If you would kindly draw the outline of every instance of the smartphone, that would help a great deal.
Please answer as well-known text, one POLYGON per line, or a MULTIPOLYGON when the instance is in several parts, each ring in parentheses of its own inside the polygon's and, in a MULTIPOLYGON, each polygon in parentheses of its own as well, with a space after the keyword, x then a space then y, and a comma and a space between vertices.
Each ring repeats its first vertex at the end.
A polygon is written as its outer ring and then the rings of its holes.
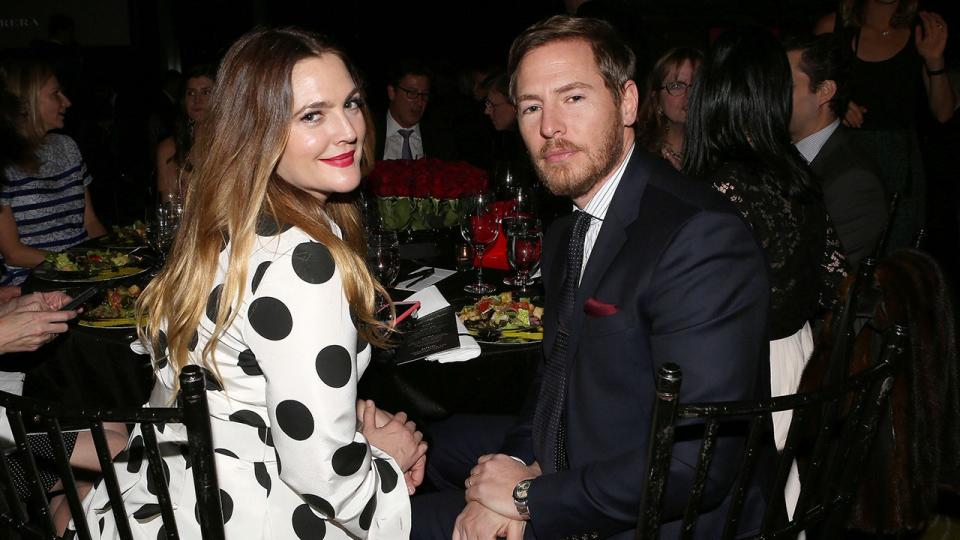
POLYGON ((99 288, 95 286, 91 286, 81 292, 77 295, 68 303, 59 309, 63 311, 68 311, 75 310, 99 292, 99 288))

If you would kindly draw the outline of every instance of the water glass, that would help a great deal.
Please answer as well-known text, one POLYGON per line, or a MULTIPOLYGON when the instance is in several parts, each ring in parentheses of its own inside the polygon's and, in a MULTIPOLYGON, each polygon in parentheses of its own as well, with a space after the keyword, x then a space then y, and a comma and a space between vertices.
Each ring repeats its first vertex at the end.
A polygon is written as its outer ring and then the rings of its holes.
POLYGON ((399 242, 395 231, 381 230, 374 230, 369 236, 367 242, 367 261, 368 267, 375 278, 385 287, 389 287, 393 285, 398 276, 400 267, 399 242))
MULTIPOLYGON (((492 199, 489 195, 481 195, 472 196, 465 206, 467 210, 461 221, 460 227, 462 236, 474 249, 478 262, 483 256, 485 250, 496 241, 499 234, 500 224, 497 214, 490 204, 492 199)), ((477 281, 464 287, 465 292, 475 294, 489 294, 495 290, 493 286, 483 282, 482 267, 479 261, 476 265, 477 271, 477 281)))

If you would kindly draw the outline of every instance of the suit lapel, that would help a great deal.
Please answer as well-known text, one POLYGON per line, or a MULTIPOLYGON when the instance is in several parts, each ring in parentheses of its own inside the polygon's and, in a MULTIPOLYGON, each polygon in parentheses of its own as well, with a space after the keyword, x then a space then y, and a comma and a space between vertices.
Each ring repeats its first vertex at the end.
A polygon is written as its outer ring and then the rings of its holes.
MULTIPOLYGON (((634 151, 614 195, 582 276, 577 293, 571 322, 572 338, 568 349, 575 352, 584 320, 584 303, 593 295, 614 259, 627 240, 626 229, 636 220, 644 190, 648 183, 652 169, 656 164, 646 153, 637 147, 634 151)), ((571 354, 567 356, 569 363, 575 355, 571 354)))

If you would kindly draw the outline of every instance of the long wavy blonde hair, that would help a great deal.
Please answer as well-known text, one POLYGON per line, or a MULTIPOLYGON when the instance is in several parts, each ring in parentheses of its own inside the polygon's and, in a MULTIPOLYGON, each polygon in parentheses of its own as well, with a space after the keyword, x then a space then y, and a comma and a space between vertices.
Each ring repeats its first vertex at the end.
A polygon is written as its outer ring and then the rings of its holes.
MULTIPOLYGON (((228 51, 218 71, 217 81, 205 119, 199 124, 189 158, 194 167, 185 177, 187 188, 183 216, 166 264, 138 301, 139 332, 153 343, 155 360, 167 359, 177 374, 188 362, 188 348, 203 313, 217 273, 219 253, 229 241, 230 252, 213 335, 202 350, 201 363, 220 377, 212 356, 218 339, 236 316, 247 281, 247 266, 260 218, 298 227, 329 249, 342 276, 344 292, 354 314, 361 338, 382 346, 386 333, 373 314, 376 293, 387 294, 366 269, 364 261, 365 243, 359 214, 349 195, 332 195, 324 203, 277 177, 276 168, 287 143, 293 102, 291 75, 295 64, 306 58, 334 54, 342 60, 359 87, 359 75, 341 50, 317 36, 295 28, 257 29, 240 38, 228 51), (343 235, 342 240, 331 230, 328 218, 338 225, 343 235)), ((372 168, 372 133, 368 133, 361 159, 361 170, 372 168)))

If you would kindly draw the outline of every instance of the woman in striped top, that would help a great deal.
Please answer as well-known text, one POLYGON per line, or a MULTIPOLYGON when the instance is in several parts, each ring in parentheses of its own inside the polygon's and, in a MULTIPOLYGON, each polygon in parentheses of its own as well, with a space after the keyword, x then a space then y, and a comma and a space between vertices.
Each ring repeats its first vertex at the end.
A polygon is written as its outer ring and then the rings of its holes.
POLYGON ((1 285, 18 284, 25 280, 31 269, 43 261, 46 253, 60 251, 78 244, 87 238, 104 234, 105 230, 94 212, 88 187, 91 179, 76 143, 68 136, 49 132, 63 128, 65 111, 72 104, 62 92, 52 66, 29 60, 15 60, 4 66, 8 90, 20 99, 23 109, 17 128, 32 148, 25 158, 4 169, 0 193, 0 250, 6 267, 0 280, 1 285))

